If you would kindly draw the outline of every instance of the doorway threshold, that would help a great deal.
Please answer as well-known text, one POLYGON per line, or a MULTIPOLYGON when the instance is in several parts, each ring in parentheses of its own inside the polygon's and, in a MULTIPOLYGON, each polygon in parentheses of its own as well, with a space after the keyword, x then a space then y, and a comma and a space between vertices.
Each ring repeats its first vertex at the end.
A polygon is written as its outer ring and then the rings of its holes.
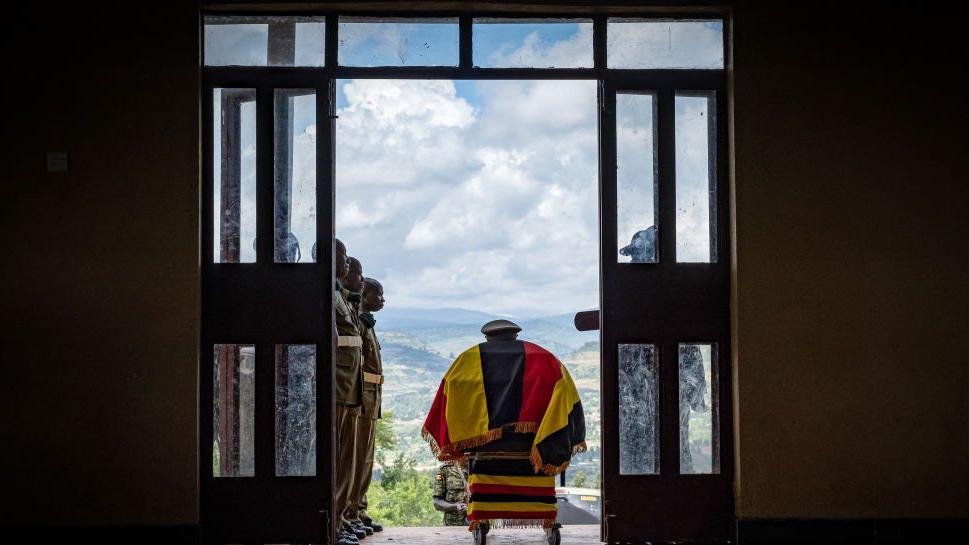
MULTIPOLYGON (((473 545, 473 535, 463 526, 455 527, 406 527, 388 528, 361 541, 361 545, 473 545)), ((486 541, 490 545, 541 545, 546 543, 544 532, 540 529, 528 529, 498 528, 490 531, 486 541)), ((599 545, 600 541, 600 525, 580 525, 562 526, 561 533, 563 545, 599 545)))

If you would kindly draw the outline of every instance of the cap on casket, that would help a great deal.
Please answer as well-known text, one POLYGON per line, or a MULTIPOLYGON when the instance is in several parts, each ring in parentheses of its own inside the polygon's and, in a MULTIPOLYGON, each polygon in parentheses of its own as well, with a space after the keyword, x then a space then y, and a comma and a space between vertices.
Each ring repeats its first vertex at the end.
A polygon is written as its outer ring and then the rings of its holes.
POLYGON ((522 329, 516 324, 508 320, 500 319, 487 322, 482 326, 481 331, 485 336, 487 340, 514 340, 522 329))

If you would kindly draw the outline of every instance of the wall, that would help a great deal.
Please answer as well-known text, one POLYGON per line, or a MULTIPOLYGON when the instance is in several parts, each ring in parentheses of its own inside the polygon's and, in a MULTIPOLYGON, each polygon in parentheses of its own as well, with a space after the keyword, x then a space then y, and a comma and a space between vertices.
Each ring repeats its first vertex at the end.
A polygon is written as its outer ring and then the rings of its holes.
MULTIPOLYGON (((969 238, 962 208, 966 200, 966 107, 953 78, 966 69, 953 18, 912 7, 884 13, 746 1, 737 6, 735 130, 735 384, 737 391, 738 516, 749 518, 969 517, 969 459, 966 350, 958 343, 968 329, 969 284, 959 261, 969 238)), ((164 3, 135 9, 93 8, 64 12, 45 7, 10 15, 20 32, 5 34, 8 56, 0 229, 6 236, 2 283, 2 421, 3 524, 177 524, 197 522, 198 156, 197 18, 191 8, 164 3), (46 174, 44 152, 69 151, 70 172, 46 174)))
POLYGON ((964 266, 969 230, 967 223, 966 110, 962 87, 953 78, 967 71, 957 20, 934 6, 898 6, 890 11, 823 3, 799 8, 780 3, 758 2, 738 5, 735 34, 735 180, 736 219, 735 324, 738 456, 737 512, 740 517, 842 518, 969 517, 969 395, 969 357, 961 342, 969 328, 969 284, 964 266))
POLYGON ((5 235, 2 293, 3 368, 0 467, 3 478, 0 524, 180 524, 198 521, 197 458, 197 357, 199 313, 198 221, 198 94, 196 16, 191 6, 155 8, 140 5, 137 9, 36 7, 29 12, 9 12, 5 47, 3 169, 0 229, 5 235), (70 171, 48 174, 45 168, 45 151, 68 151, 70 171))

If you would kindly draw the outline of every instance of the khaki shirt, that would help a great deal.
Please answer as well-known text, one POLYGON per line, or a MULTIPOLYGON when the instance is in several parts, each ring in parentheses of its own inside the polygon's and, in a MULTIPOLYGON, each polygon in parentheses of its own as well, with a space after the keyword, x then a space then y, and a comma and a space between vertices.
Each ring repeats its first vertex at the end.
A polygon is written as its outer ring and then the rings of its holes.
MULTIPOLYGON (((453 503, 460 502, 468 503, 467 475, 464 469, 457 462, 447 462, 440 467, 435 479, 433 497, 453 503)), ((469 524, 464 512, 445 512, 443 518, 444 526, 463 526, 469 524)))
MULTIPOLYGON (((363 345, 362 349, 363 361, 363 373, 380 376, 378 380, 382 380, 382 367, 381 348, 374 329, 368 327, 361 321, 359 325, 362 331, 363 345)), ((381 409, 382 383, 374 382, 375 377, 365 377, 363 385, 363 402, 362 415, 374 419, 379 418, 381 409)))
MULTIPOLYGON (((340 347, 338 342, 336 350, 334 395, 337 404, 345 406, 358 406, 362 404, 362 345, 362 340, 357 340, 358 346, 348 346, 340 347)), ((348 338, 360 338, 357 315, 345 298, 341 290, 337 289, 334 294, 335 323, 338 336, 348 338)))

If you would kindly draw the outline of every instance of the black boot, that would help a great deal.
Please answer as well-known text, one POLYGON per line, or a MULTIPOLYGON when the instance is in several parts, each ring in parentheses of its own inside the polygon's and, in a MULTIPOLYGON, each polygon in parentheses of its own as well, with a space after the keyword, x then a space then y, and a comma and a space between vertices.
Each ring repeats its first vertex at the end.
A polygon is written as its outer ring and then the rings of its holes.
POLYGON ((358 531, 363 530, 366 536, 373 535, 374 531, 372 527, 361 521, 356 521, 352 523, 353 531, 358 531))
POLYGON ((348 533, 355 536, 359 540, 357 541, 364 539, 367 535, 366 531, 361 528, 356 523, 352 523, 349 527, 345 526, 344 527, 348 533))
POLYGON ((336 545, 359 545, 359 541, 354 534, 350 533, 343 529, 341 529, 337 535, 337 540, 336 545))
POLYGON ((362 519, 363 524, 367 526, 371 527, 374 532, 380 532, 384 529, 382 525, 376 522, 371 519, 362 519))

